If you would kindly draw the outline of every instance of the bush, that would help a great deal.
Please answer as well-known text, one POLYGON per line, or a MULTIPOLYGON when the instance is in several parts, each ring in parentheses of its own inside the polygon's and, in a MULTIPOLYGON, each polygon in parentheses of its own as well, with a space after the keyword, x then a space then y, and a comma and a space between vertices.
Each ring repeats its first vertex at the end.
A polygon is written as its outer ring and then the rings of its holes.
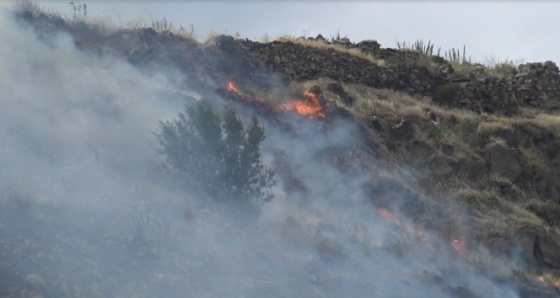
POLYGON ((245 128, 233 106, 228 106, 221 115, 215 113, 212 107, 209 103, 203 101, 186 107, 185 114, 180 113, 179 118, 171 122, 159 122, 160 130, 157 134, 161 153, 166 156, 167 162, 184 176, 187 184, 221 201, 232 203, 245 209, 253 209, 263 203, 272 199, 271 187, 275 184, 273 177, 275 173, 264 165, 261 157, 260 144, 265 139, 263 126, 259 124, 254 115, 249 124, 245 128))
POLYGON ((438 103, 439 104, 447 104, 454 100, 457 95, 458 95, 459 91, 461 88, 459 84, 455 83, 447 83, 439 88, 435 93, 433 97, 434 102, 438 103))
POLYGON ((508 77, 509 76, 513 76, 517 73, 517 69, 515 65, 516 64, 505 62, 504 63, 500 63, 496 65, 495 64, 495 69, 496 73, 500 74, 500 75, 508 77))

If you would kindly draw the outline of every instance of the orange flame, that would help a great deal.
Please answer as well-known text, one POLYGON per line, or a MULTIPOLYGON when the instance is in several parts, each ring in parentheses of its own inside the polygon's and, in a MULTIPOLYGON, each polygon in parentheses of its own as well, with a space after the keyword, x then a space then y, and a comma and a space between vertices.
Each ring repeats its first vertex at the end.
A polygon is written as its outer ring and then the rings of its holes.
POLYGON ((375 209, 376 213, 378 214, 386 220, 395 224, 398 226, 400 226, 400 222, 396 215, 392 212, 384 208, 380 207, 379 207, 375 209))
POLYGON ((226 86, 226 90, 235 94, 242 99, 249 102, 262 102, 262 99, 258 98, 250 98, 243 93, 233 82, 229 81, 226 86))
POLYGON ((306 90, 304 94, 307 99, 306 101, 300 100, 292 100, 279 106, 278 105, 278 110, 283 111, 295 111, 299 114, 305 116, 319 117, 323 118, 324 114, 321 107, 320 102, 316 94, 313 93, 306 90))
MULTIPOLYGON (((277 106, 277 110, 282 111, 294 111, 301 115, 306 116, 319 117, 323 118, 324 116, 321 105, 319 99, 316 94, 306 90, 304 93, 306 100, 291 100, 281 105, 277 106)), ((262 98, 256 97, 257 98, 252 98, 244 94, 232 81, 228 81, 225 88, 228 91, 236 95, 240 98, 248 102, 264 102, 262 98)))
POLYGON ((235 86, 233 82, 232 83, 231 81, 227 83, 227 85, 226 89, 231 92, 232 92, 241 97, 245 97, 241 91, 235 86))
POLYGON ((551 276, 552 275, 547 274, 545 275, 539 275, 535 276, 535 279, 540 282, 547 285, 554 287, 554 289, 558 292, 560 292, 560 280, 551 276))
POLYGON ((458 239, 454 239, 451 241, 451 245, 458 255, 462 256, 466 252, 467 246, 467 240, 464 238, 466 237, 462 237, 458 239))

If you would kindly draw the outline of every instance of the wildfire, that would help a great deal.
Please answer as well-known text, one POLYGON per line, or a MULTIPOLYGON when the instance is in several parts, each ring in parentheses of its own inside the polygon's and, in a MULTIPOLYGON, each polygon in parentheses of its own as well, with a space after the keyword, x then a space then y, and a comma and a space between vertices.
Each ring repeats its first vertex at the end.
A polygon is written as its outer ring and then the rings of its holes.
POLYGON ((467 240, 464 238, 466 237, 462 237, 458 239, 454 239, 451 241, 451 245, 460 257, 461 256, 466 252, 467 246, 467 240))
POLYGON ((227 83, 226 89, 229 91, 234 93, 243 98, 245 97, 241 91, 235 86, 233 82, 231 82, 231 81, 227 83))
POLYGON ((306 116, 319 117, 323 118, 324 114, 321 107, 320 102, 316 94, 306 90, 303 95, 308 99, 306 100, 291 100, 285 103, 278 106, 278 110, 283 111, 294 111, 301 115, 306 116))
POLYGON ((547 275, 539 275, 535 276, 535 279, 540 282, 547 285, 554 287, 555 290, 559 292, 560 292, 560 280, 553 277, 549 274, 545 274, 547 275))
MULTIPOLYGON (((307 90, 304 92, 305 100, 296 99, 298 100, 290 100, 276 107, 277 110, 282 111, 294 111, 303 116, 319 117, 324 118, 324 115, 318 96, 312 92, 307 90)), ((263 99, 257 97, 253 98, 248 96, 239 89, 232 81, 228 81, 225 88, 227 91, 232 93, 236 95, 245 101, 250 102, 264 102, 263 99)))
POLYGON ((375 209, 376 213, 378 214, 386 220, 395 224, 399 227, 401 223, 400 222, 396 215, 392 212, 384 208, 379 207, 375 209))
POLYGON ((262 102, 262 99, 258 98, 251 98, 245 95, 233 82, 229 81, 226 86, 226 90, 230 92, 235 94, 242 99, 248 102, 262 102))
POLYGON ((402 223, 396 214, 382 207, 377 207, 379 208, 375 208, 375 212, 388 222, 392 223, 399 229, 405 233, 409 235, 414 235, 419 241, 423 241, 425 236, 424 232, 420 229, 410 224, 402 223))

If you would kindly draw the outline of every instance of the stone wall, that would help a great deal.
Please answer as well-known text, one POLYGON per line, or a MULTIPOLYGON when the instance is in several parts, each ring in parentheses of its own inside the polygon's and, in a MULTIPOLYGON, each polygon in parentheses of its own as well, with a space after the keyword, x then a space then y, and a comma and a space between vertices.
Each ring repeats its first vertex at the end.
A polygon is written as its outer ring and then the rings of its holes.
POLYGON ((518 99, 522 104, 527 106, 549 110, 556 110, 560 109, 560 76, 559 69, 554 62, 548 61, 544 63, 530 63, 519 65, 517 74, 512 78, 513 89, 518 99))
POLYGON ((501 112, 507 115, 515 114, 520 106, 525 106, 552 111, 560 109, 560 76, 558 68, 555 63, 548 61, 544 63, 530 63, 519 65, 517 73, 504 77, 489 76, 487 68, 479 65, 469 72, 467 78, 450 80, 447 84, 456 84, 460 87, 456 95, 445 103, 439 103, 455 107, 466 108, 478 112, 492 113, 501 112))
MULTIPOLYGON (((356 83, 378 88, 387 88, 417 94, 430 95, 445 81, 440 77, 431 75, 426 67, 413 67, 402 65, 391 67, 379 66, 368 59, 326 47, 321 49, 292 42, 284 42, 276 41, 269 43, 261 43, 248 40, 231 40, 241 48, 243 57, 251 70, 257 73, 272 71, 287 81, 294 81, 310 80, 325 77, 346 83, 356 83)), ((359 47, 367 52, 375 52, 372 40, 358 44, 346 45, 346 47, 359 47)))
MULTIPOLYGON (((376 88, 386 88, 433 97, 445 85, 456 84, 460 87, 455 95, 438 104, 446 106, 469 109, 478 113, 502 113, 506 115, 516 114, 520 106, 527 106, 549 110, 560 109, 560 75, 557 67, 553 62, 521 64, 516 74, 504 77, 489 74, 489 70, 482 65, 474 66, 465 78, 456 75, 451 65, 439 57, 431 57, 434 63, 439 64, 438 71, 432 71, 418 64, 410 63, 411 59, 417 59, 422 54, 391 49, 383 49, 376 41, 370 40, 354 43, 346 39, 336 40, 332 42, 324 41, 326 45, 334 44, 347 49, 355 49, 388 62, 381 66, 367 59, 327 47, 321 49, 295 42, 279 42, 261 43, 248 40, 235 40, 230 37, 228 47, 238 47, 250 70, 257 73, 271 71, 288 81, 300 81, 326 77, 346 83, 357 83, 376 88)), ((315 40, 325 40, 319 35, 315 40)))
POLYGON ((18 18, 31 22, 40 35, 48 35, 54 32, 65 31, 74 36, 78 47, 101 54, 107 51, 124 55, 134 64, 147 64, 158 61, 164 64, 171 64, 183 71, 192 80, 203 82, 207 79, 218 81, 222 78, 243 79, 259 82, 263 76, 276 75, 286 82, 309 80, 325 77, 346 83, 355 83, 377 88, 386 88, 434 98, 439 105, 469 109, 478 113, 501 113, 513 116, 522 105, 551 111, 560 109, 560 76, 558 67, 553 62, 521 64, 515 74, 505 77, 490 75, 488 69, 481 65, 473 67, 466 77, 459 76, 450 64, 441 57, 426 57, 417 52, 383 48, 374 39, 354 43, 345 37, 329 41, 320 36, 311 39, 316 43, 325 43, 323 48, 304 45, 306 43, 277 41, 262 43, 221 35, 215 38, 213 46, 179 38, 168 32, 158 33, 151 29, 121 30, 107 35, 85 25, 70 27, 59 17, 43 15, 35 16, 23 12, 18 18), (385 62, 377 63, 363 56, 333 49, 332 45, 369 55, 385 62), (459 86, 456 92, 447 94, 444 98, 436 96, 445 88, 449 89, 449 84, 459 86), (436 69, 427 67, 425 63, 413 63, 419 59, 436 63, 436 69))

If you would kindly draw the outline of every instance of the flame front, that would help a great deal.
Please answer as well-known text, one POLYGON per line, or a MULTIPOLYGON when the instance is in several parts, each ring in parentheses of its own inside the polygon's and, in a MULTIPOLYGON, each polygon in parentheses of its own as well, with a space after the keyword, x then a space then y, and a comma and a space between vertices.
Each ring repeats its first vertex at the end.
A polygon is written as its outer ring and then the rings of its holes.
MULTIPOLYGON (((315 94, 307 90, 303 92, 307 100, 291 100, 276 107, 277 110, 282 111, 294 111, 303 116, 319 117, 324 118, 324 115, 319 99, 316 94, 315 94)), ((257 102, 262 103, 265 101, 258 97, 253 98, 243 93, 232 81, 228 81, 225 88, 227 91, 232 93, 236 95, 245 101, 250 102, 257 102)))
POLYGON ((294 111, 301 115, 306 116, 319 117, 323 118, 324 114, 321 107, 320 102, 316 94, 306 90, 304 94, 307 100, 291 100, 285 103, 278 106, 278 110, 283 111, 294 111))
POLYGON ((545 274, 547 275, 539 275, 535 276, 535 279, 540 282, 547 285, 554 287, 554 289, 558 292, 560 292, 560 279, 558 279, 554 277, 549 274, 545 274))
POLYGON ((241 97, 244 97, 243 93, 235 86, 233 82, 232 83, 231 81, 227 83, 227 87, 226 88, 227 90, 236 94, 241 97))
POLYGON ((262 99, 258 98, 251 98, 244 94, 233 82, 229 81, 226 86, 226 90, 235 94, 240 98, 248 102, 262 102, 262 99))

